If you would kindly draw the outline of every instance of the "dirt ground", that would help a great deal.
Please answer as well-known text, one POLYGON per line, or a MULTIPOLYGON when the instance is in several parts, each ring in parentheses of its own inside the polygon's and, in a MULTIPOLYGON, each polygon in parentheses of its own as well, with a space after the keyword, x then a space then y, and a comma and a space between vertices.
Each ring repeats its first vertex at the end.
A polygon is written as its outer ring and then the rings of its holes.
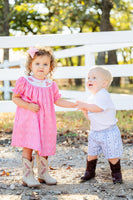
MULTIPOLYGON (((126 200, 133 200, 133 143, 124 142, 124 152, 121 159, 121 164, 124 184, 113 184, 111 179, 110 170, 108 162, 103 155, 99 156, 96 172, 96 178, 87 182, 81 183, 80 178, 84 173, 86 164, 87 146, 87 134, 83 135, 79 138, 71 137, 65 137, 60 134, 58 137, 56 155, 49 157, 49 171, 52 176, 58 180, 58 184, 54 186, 49 186, 43 183, 40 188, 29 188, 22 186, 22 180, 21 157, 22 149, 15 148, 10 146, 11 138, 11 133, 5 134, 1 133, 0 138, 0 200, 53 200, 126 200)), ((36 168, 36 162, 35 164, 34 171, 36 176, 37 169, 36 168)))

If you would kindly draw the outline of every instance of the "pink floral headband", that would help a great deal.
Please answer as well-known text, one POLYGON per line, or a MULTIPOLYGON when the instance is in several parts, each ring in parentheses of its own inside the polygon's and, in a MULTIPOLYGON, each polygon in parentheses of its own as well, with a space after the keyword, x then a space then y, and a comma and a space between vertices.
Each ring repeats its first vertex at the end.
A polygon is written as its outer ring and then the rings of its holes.
POLYGON ((39 51, 39 50, 33 47, 30 47, 28 51, 27 49, 27 51, 32 58, 34 57, 35 53, 39 51))

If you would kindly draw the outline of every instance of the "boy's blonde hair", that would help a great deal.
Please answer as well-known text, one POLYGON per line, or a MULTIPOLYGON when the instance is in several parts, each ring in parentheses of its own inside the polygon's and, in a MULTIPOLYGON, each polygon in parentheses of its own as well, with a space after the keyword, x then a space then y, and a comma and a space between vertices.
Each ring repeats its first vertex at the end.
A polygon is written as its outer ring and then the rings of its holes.
POLYGON ((55 58, 54 58, 52 49, 48 47, 37 47, 36 49, 39 51, 35 52, 33 59, 29 53, 27 53, 26 69, 26 75, 30 76, 31 70, 30 66, 32 62, 36 57, 41 56, 49 56, 50 58, 50 71, 49 73, 51 77, 52 75, 52 74, 56 66, 56 63, 55 58))
POLYGON ((89 72, 90 72, 94 70, 100 72, 103 77, 103 79, 107 81, 107 88, 110 86, 113 80, 113 78, 112 74, 107 68, 100 66, 95 66, 91 68, 90 68, 89 72))

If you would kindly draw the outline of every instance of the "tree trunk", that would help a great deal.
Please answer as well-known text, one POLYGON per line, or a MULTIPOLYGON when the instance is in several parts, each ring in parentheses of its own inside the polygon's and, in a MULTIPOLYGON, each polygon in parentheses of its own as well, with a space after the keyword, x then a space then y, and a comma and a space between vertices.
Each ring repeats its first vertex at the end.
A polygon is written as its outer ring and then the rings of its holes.
MULTIPOLYGON (((101 33, 103 31, 111 31, 113 29, 111 24, 110 23, 110 18, 109 20, 110 16, 110 12, 113 6, 111 2, 109 1, 111 0, 102 0, 101 5, 102 14, 101 18, 100 29, 101 33)), ((101 65, 104 64, 105 64, 105 52, 99 52, 98 55, 97 60, 97 64, 101 65)))
MULTIPOLYGON (((9 1, 8 0, 4 0, 4 10, 3 8, 4 12, 4 20, 5 18, 3 26, 4 34, 5 36, 9 36, 9 27, 10 29, 9 24, 9 20, 10 22, 9 17, 9 1)), ((4 49, 4 56, 3 60, 9 60, 9 49, 4 49)))
MULTIPOLYGON (((106 64, 118 64, 117 59, 116 52, 114 49, 113 51, 109 51, 108 54, 108 63, 106 64)), ((114 78, 113 79, 112 86, 120 86, 120 77, 116 77, 114 78)))
POLYGON ((96 61, 97 65, 99 65, 103 64, 104 66, 105 62, 105 52, 100 52, 98 53, 97 62, 96 61))
MULTIPOLYGON (((80 86, 82 83, 82 79, 75 79, 75 84, 76 86, 80 86)), ((81 66, 82 57, 80 56, 78 56, 77 60, 78 58, 78 66, 81 66)))
POLYGON ((71 57, 69 57, 70 65, 73 66, 73 62, 71 57))
MULTIPOLYGON (((101 18, 100 31, 113 31, 113 28, 110 22, 110 14, 111 10, 113 7, 112 1, 110 0, 102 0, 101 6, 102 14, 101 18)), ((102 52, 98 53, 97 62, 98 65, 107 64, 118 64, 117 60, 116 51, 114 50, 108 52, 108 61, 106 64, 105 59, 105 52, 102 52)), ((112 85, 119 86, 120 86, 120 78, 118 77, 119 78, 114 78, 112 85)))

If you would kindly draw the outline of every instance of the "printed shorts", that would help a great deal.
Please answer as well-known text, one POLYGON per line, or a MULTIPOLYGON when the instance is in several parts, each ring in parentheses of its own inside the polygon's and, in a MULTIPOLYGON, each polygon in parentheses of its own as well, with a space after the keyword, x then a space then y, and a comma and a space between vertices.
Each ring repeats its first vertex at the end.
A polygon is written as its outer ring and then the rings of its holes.
POLYGON ((94 156, 99 154, 102 153, 103 153, 106 158, 109 159, 118 158, 122 155, 123 151, 123 147, 122 143, 121 136, 119 129, 117 126, 118 125, 114 125, 109 128, 101 131, 90 131, 88 138, 88 155, 94 156))

